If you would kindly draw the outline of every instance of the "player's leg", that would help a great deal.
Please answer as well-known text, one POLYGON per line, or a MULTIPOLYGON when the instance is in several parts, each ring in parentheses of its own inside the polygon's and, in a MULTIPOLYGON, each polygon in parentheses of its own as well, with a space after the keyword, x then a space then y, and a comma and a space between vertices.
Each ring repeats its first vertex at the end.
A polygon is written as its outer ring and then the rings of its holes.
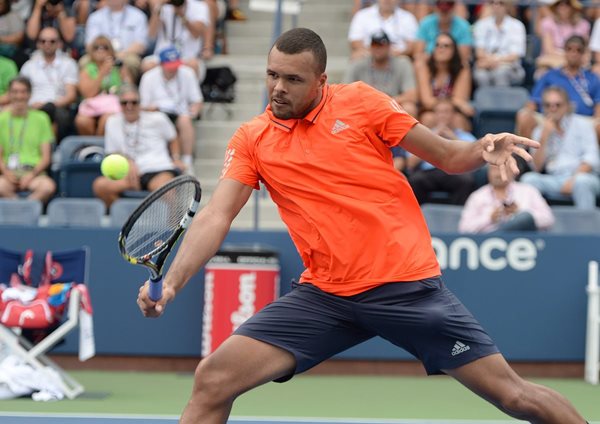
POLYGON ((272 380, 283 382, 346 349, 373 337, 373 333, 356 327, 353 322, 355 318, 350 303, 346 299, 326 294, 312 285, 302 284, 287 294, 268 305, 241 325, 217 350, 202 361, 197 368, 192 396, 182 416, 181 424, 197 423, 208 424, 225 423, 235 398, 246 391, 272 380))
POLYGON ((257 386, 293 373, 296 361, 291 353, 281 348, 244 336, 234 335, 229 338, 213 353, 201 361, 196 370, 192 395, 181 417, 180 423, 185 424, 199 423, 208 424, 226 423, 233 403, 237 396, 257 386))
POLYGON ((516 374, 500 354, 494 354, 479 359, 455 369, 447 369, 443 370, 468 388, 512 417, 533 423, 556 424, 582 424, 586 422, 567 399, 555 391, 543 386, 526 381, 516 374))
POLYGON ((565 398, 552 390, 523 380, 508 366, 490 337, 468 310, 445 286, 440 278, 430 278, 410 283, 388 284, 365 293, 359 316, 363 324, 377 329, 377 334, 412 353, 422 361, 428 374, 438 374, 443 372, 452 376, 476 393, 513 417, 528 420, 534 423, 576 424, 585 422, 565 398))

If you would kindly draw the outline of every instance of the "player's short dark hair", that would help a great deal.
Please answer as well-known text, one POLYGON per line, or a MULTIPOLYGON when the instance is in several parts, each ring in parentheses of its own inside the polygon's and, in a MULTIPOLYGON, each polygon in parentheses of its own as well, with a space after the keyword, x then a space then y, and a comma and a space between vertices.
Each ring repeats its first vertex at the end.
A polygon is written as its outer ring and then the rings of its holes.
POLYGON ((303 52, 308 51, 312 53, 315 59, 317 66, 316 70, 318 74, 325 72, 327 61, 327 55, 326 48, 320 36, 312 30, 305 28, 295 28, 285 32, 275 40, 274 46, 281 52, 287 54, 299 54, 303 52))
POLYGON ((33 92, 32 91, 32 84, 29 78, 28 78, 24 76, 17 76, 10 80, 8 87, 9 91, 13 86, 14 84, 18 83, 24 85, 29 93, 33 92))

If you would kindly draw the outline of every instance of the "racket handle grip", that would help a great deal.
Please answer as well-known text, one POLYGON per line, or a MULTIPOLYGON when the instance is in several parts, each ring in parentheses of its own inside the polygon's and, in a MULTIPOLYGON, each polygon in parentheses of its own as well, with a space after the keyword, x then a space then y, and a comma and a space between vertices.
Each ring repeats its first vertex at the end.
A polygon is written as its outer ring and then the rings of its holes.
POLYGON ((162 280, 163 282, 162 275, 155 280, 152 278, 149 279, 149 296, 151 300, 156 301, 160 300, 162 296, 162 280))

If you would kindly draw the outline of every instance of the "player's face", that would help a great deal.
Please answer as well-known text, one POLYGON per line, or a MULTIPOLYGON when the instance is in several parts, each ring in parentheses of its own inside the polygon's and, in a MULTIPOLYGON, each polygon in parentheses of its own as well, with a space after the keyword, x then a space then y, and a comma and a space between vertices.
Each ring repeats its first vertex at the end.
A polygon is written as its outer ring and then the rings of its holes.
POLYGON ((312 52, 304 52, 297 54, 286 54, 279 51, 274 46, 269 55, 267 69, 267 87, 270 105, 273 113, 279 119, 301 119, 321 101, 321 92, 327 78, 325 73, 317 74, 317 66, 312 52))

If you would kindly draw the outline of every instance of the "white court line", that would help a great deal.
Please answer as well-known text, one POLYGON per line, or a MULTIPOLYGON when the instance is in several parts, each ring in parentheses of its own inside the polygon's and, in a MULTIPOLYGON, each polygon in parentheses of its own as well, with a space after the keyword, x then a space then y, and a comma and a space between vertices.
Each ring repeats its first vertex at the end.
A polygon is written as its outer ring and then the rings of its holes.
POLYGON ((308 423, 338 423, 361 424, 506 424, 525 423, 525 421, 508 420, 483 420, 479 419, 475 420, 450 420, 428 419, 401 419, 351 418, 336 418, 314 417, 234 417, 230 418, 235 421, 275 422, 308 423))
MULTIPOLYGON (((427 419, 402 419, 336 418, 314 417, 271 417, 234 416, 230 419, 234 422, 246 422, 305 423, 330 423, 367 424, 507 424, 524 423, 524 421, 490 420, 449 420, 427 419)), ((46 413, 8 412, 0 412, 0 417, 63 418, 89 418, 141 420, 176 420, 180 417, 177 415, 159 415, 125 414, 63 413, 46 413)))
POLYGON ((114 419, 143 420, 175 420, 179 419, 179 415, 159 415, 155 414, 151 415, 135 414, 107 414, 85 413, 41 413, 37 412, 33 413, 25 412, 0 412, 0 417, 20 417, 43 418, 91 418, 114 419))

